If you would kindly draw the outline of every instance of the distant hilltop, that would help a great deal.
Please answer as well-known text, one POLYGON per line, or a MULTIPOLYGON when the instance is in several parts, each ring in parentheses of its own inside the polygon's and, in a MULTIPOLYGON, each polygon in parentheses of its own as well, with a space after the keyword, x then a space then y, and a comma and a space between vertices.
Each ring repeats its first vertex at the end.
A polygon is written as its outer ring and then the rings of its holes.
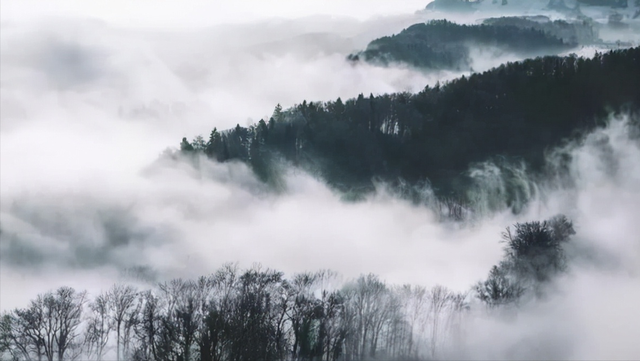
MULTIPOLYGON (((427 10, 450 11, 466 11, 475 10, 476 5, 489 2, 489 0, 436 0, 429 3, 426 7, 427 10)), ((577 6, 581 5, 590 6, 599 6, 615 8, 628 8, 628 0, 572 0, 570 3, 577 6)), ((565 10, 571 8, 566 4, 565 0, 549 0, 547 7, 550 9, 560 9, 565 10)), ((491 0, 491 4, 509 5, 512 3, 522 3, 522 1, 508 0, 491 0)))
POLYGON ((459 11, 473 10, 473 6, 482 2, 482 0, 435 0, 427 5, 425 9, 432 10, 459 11))
POLYGON ((628 0, 577 0, 577 3, 590 6, 603 6, 615 8, 627 8, 628 6, 628 0))
MULTIPOLYGON (((576 8, 581 5, 590 6, 598 6, 616 8, 628 8, 628 0, 575 0, 570 2, 575 4, 576 8)), ((547 7, 553 9, 569 9, 564 0, 550 0, 547 7)))

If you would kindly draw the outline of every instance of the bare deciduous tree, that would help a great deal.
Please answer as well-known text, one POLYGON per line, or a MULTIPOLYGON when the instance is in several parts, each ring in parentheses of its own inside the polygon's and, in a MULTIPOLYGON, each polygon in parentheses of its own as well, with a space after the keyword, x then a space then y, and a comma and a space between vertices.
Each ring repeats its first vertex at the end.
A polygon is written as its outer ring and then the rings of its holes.
POLYGON ((111 312, 110 317, 116 332, 116 357, 118 361, 120 361, 122 356, 122 352, 121 346, 126 346, 129 340, 123 337, 124 333, 128 333, 134 325, 129 321, 136 315, 136 301, 138 292, 133 286, 127 285, 116 284, 108 291, 107 295, 109 306, 111 312))
POLYGON ((436 359, 439 342, 440 325, 442 316, 442 313, 447 306, 453 294, 445 287, 438 285, 430 289, 428 296, 430 303, 431 338, 430 343, 431 357, 436 359))
POLYGON ((88 305, 90 312, 87 319, 87 327, 85 331, 85 342, 88 355, 94 355, 97 361, 101 361, 103 358, 106 351, 110 333, 113 329, 113 324, 112 320, 109 316, 109 300, 107 294, 100 294, 88 305))

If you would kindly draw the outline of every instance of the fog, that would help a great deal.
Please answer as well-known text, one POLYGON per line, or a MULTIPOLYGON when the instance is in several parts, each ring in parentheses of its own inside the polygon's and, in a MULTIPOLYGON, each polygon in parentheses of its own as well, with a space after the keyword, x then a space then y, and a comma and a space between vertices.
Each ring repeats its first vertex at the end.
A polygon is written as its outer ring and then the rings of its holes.
MULTIPOLYGON (((56 6, 51 13, 10 2, 3 9, 1 47, 1 177, 3 249, 3 282, 2 309, 19 306, 42 289, 41 284, 64 284, 77 279, 75 273, 107 275, 132 266, 148 266, 168 277, 208 273, 226 262, 260 263, 290 271, 333 267, 349 276, 386 269, 400 281, 414 271, 394 269, 379 258, 393 245, 402 226, 394 221, 406 222, 406 247, 397 249, 397 257, 419 255, 409 246, 422 238, 419 232, 446 232, 424 221, 432 217, 428 212, 391 199, 383 201, 410 217, 394 216, 379 202, 346 206, 319 182, 303 174, 291 174, 288 194, 281 197, 268 194, 244 165, 203 162, 200 173, 194 174, 187 169, 153 164, 167 147, 176 147, 181 138, 209 133, 214 126, 221 129, 248 124, 271 114, 277 102, 286 107, 305 100, 326 100, 352 97, 358 94, 421 90, 425 85, 458 75, 453 73, 424 73, 406 68, 384 68, 365 65, 351 66, 344 57, 373 39, 420 21, 413 11, 399 15, 382 17, 383 10, 372 20, 317 15, 301 19, 271 18, 269 13, 249 24, 243 16, 212 20, 193 29, 190 22, 159 13, 160 24, 171 23, 164 28, 124 22, 116 15, 93 8, 56 6), (314 264, 297 252, 312 252, 310 244, 333 242, 325 258, 312 257, 314 264), (367 246, 367 240, 381 234, 382 249, 367 246), (350 261, 351 254, 362 248, 363 256, 363 265, 350 261), (40 282, 42 273, 53 279, 40 282), (33 277, 23 275, 30 269, 33 277)), ((476 266, 475 272, 483 271, 500 253, 494 244, 493 254, 476 266)), ((460 242, 470 239, 474 232, 466 231, 460 242)), ((496 234, 500 227, 493 226, 487 233, 496 234)), ((457 284, 466 288, 468 279, 457 284)), ((112 280, 106 277, 105 288, 112 280)))
MULTIPOLYGON (((626 117, 612 118, 608 126, 558 150, 573 156, 568 174, 538 183, 540 193, 522 213, 497 212, 464 224, 441 221, 432 210, 396 198, 381 189, 363 202, 347 203, 317 179, 293 169, 286 170, 286 191, 276 194, 260 183, 244 164, 199 160, 196 165, 159 158, 166 148, 176 148, 181 138, 252 123, 271 114, 277 102, 286 108, 297 103, 415 90, 462 75, 454 72, 426 72, 399 66, 386 68, 345 62, 345 57, 377 37, 398 32, 411 24, 443 16, 438 13, 413 13, 427 4, 423 1, 247 1, 225 5, 193 0, 188 3, 164 2, 62 1, 45 5, 36 1, 2 2, 0 35, 0 166, 0 311, 22 306, 39 293, 65 284, 97 293, 126 278, 127 270, 138 266, 148 281, 204 275, 231 261, 245 268, 257 263, 288 273, 332 269, 349 279, 371 271, 392 284, 442 285, 464 292, 502 258, 501 232, 510 225, 564 213, 574 221, 577 234, 569 251, 571 270, 553 285, 560 291, 548 301, 525 305, 518 319, 507 321, 479 314, 469 329, 468 353, 456 356, 478 358, 634 358, 640 355, 640 322, 632 316, 640 298, 640 216, 640 149, 637 130, 626 117)), ((517 57, 478 49, 473 52, 475 70, 484 70, 517 57)), ((486 13, 457 17, 460 22, 474 23, 486 13)), ((589 55, 597 48, 579 49, 589 55)))
POLYGON ((639 216, 634 210, 640 202, 640 147, 637 124, 630 126, 628 118, 612 119, 607 127, 596 131, 556 151, 549 159, 550 165, 562 154, 571 156, 570 172, 562 176, 550 178, 540 184, 541 198, 529 206, 520 219, 537 219, 549 212, 562 212, 574 220, 577 234, 567 250, 571 265, 568 273, 553 283, 554 295, 545 300, 526 304, 516 317, 505 320, 485 314, 478 315, 468 333, 470 341, 465 354, 455 356, 464 358, 485 359, 505 358, 510 359, 635 359, 640 353, 636 340, 640 332, 633 305, 640 301, 640 243, 636 235, 640 229, 639 216))

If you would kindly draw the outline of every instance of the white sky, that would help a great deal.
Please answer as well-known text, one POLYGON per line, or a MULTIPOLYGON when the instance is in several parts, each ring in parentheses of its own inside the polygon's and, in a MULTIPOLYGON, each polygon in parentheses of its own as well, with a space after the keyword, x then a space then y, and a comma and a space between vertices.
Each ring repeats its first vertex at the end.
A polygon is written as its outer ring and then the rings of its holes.
POLYGON ((162 27, 197 27, 223 23, 247 22, 272 17, 293 18, 317 15, 326 15, 355 18, 361 20, 373 17, 411 13, 424 8, 430 0, 272 0, 268 1, 260 0, 213 1, 191 0, 176 1, 158 0, 67 0, 46 1, 25 0, 2 0, 1 20, 31 19, 35 17, 54 16, 91 17, 100 19, 114 24, 127 26, 162 27))

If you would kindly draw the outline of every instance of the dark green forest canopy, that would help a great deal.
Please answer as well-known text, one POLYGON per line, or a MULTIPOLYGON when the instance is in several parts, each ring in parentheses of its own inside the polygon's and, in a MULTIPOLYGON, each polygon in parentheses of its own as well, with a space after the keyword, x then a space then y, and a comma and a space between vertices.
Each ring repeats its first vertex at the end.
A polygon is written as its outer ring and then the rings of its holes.
POLYGON ((436 20, 426 23, 413 25, 398 34, 373 40, 364 51, 351 55, 347 58, 352 61, 363 60, 374 64, 385 65, 397 62, 424 69, 470 69, 472 65, 470 53, 472 47, 497 49, 517 54, 526 57, 555 54, 578 45, 578 37, 573 37, 569 34, 576 31, 573 24, 565 23, 567 28, 562 34, 558 31, 553 31, 556 26, 552 24, 536 26, 522 26, 518 23, 500 21, 478 25, 462 25, 443 20, 436 20))
POLYGON ((366 192, 373 189, 372 180, 377 179, 390 183, 402 180, 413 186, 428 181, 434 188, 437 195, 454 196, 464 200, 465 192, 472 183, 467 171, 472 164, 495 159, 523 162, 535 173, 544 168, 545 151, 560 144, 565 139, 594 128, 612 112, 637 111, 640 106, 640 47, 595 54, 593 58, 551 56, 507 64, 483 73, 460 78, 444 85, 428 86, 417 94, 401 93, 365 96, 361 93, 357 98, 324 102, 304 102, 284 111, 278 106, 270 120, 263 120, 248 128, 239 126, 219 133, 215 128, 207 141, 201 137, 190 143, 185 138, 181 147, 184 153, 203 152, 217 161, 239 160, 248 163, 258 176, 266 182, 277 182, 276 160, 284 160, 321 177, 333 187, 344 192, 366 192))

